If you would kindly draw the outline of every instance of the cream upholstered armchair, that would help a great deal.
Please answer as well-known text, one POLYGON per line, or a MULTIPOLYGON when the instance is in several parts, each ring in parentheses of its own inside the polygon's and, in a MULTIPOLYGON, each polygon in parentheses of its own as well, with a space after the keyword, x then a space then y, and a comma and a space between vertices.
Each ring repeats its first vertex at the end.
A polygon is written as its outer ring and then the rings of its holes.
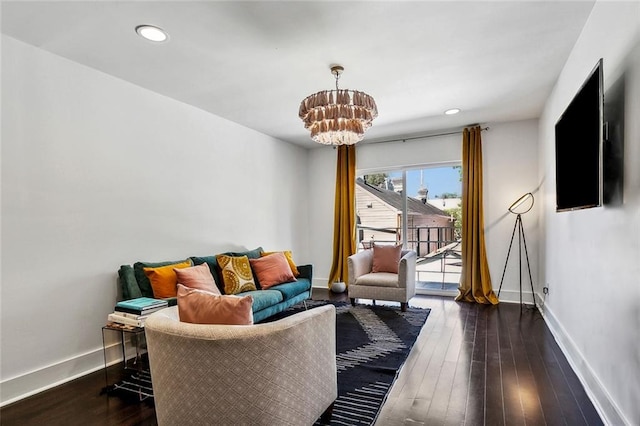
POLYGON ((416 264, 417 255, 415 251, 407 250, 402 251, 397 273, 385 272, 372 272, 373 262, 373 249, 368 249, 355 254, 348 257, 348 292, 352 305, 359 298, 400 302, 402 311, 406 311, 409 301, 415 294, 415 286, 416 264))
POLYGON ((298 313, 273 322, 251 325, 207 325, 179 322, 177 307, 166 308, 153 314, 146 320, 145 327, 157 419, 159 425, 310 425, 324 414, 328 414, 337 395, 335 308, 330 304, 298 313))

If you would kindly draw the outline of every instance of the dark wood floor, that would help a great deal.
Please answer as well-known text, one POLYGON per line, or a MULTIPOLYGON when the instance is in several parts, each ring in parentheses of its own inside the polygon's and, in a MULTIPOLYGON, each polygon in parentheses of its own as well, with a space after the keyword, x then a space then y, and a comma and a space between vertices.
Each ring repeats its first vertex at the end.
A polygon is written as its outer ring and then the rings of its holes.
MULTIPOLYGON (((526 309, 521 312, 519 305, 502 304, 494 307, 454 302, 451 298, 416 296, 409 305, 432 308, 431 313, 384 406, 376 424, 380 426, 409 425, 584 425, 601 425, 601 420, 538 312, 526 309)), ((0 424, 5 425, 157 425, 152 402, 139 402, 135 399, 100 394, 105 382, 104 372, 99 371, 0 409, 0 424)), ((314 299, 348 300, 345 294, 336 295, 321 289, 314 292, 314 299)))
POLYGON ((580 383, 537 310, 504 303, 497 306, 488 306, 456 302, 450 298, 422 296, 412 299, 410 305, 430 307, 432 311, 384 406, 376 426, 414 425, 599 425, 603 424, 580 383))

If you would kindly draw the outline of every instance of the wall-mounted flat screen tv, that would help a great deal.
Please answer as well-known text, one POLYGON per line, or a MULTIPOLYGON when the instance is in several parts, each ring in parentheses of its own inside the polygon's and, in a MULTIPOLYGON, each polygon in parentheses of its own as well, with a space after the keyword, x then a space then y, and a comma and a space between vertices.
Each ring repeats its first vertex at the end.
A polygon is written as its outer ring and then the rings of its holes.
POLYGON ((566 211, 596 207, 602 206, 603 171, 602 164, 603 130, 603 60, 600 59, 555 125, 556 194, 556 211, 566 211))

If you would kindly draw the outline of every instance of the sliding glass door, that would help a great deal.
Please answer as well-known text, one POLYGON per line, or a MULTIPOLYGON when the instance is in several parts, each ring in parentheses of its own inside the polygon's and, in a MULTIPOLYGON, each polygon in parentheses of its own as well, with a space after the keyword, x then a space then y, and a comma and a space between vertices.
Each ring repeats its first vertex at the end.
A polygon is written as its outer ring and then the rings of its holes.
POLYGON ((358 250, 370 249, 373 244, 403 244, 407 249, 416 250, 418 257, 416 283, 417 293, 434 294, 456 295, 461 271, 460 249, 461 237, 461 182, 460 165, 432 165, 416 168, 363 173, 356 178, 356 202, 358 250))

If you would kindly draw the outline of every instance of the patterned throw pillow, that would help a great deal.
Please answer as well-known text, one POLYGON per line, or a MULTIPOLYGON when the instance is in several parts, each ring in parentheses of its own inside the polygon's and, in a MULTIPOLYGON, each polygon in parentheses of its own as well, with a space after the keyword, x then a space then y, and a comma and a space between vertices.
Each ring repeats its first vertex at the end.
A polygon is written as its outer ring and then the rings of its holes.
POLYGON ((246 256, 235 257, 224 255, 215 256, 221 269, 221 275, 224 285, 225 294, 230 295, 248 291, 252 291, 257 290, 253 277, 248 257, 246 256))
POLYGON ((143 268, 145 274, 150 281, 153 292, 153 297, 161 299, 166 298, 176 297, 177 293, 177 277, 174 271, 175 268, 186 268, 192 266, 191 260, 188 260, 184 262, 155 268, 149 267, 143 268))
POLYGON ((374 244, 373 249, 373 256, 372 271, 373 273, 380 272, 398 273, 401 256, 402 246, 400 245, 378 245, 374 244))
POLYGON ((268 256, 262 257, 259 259, 249 259, 252 270, 254 271, 262 289, 267 289, 275 285, 283 283, 296 281, 296 280, 284 254, 280 252, 268 256))
POLYGON ((178 283, 177 298, 178 311, 180 321, 185 322, 199 324, 253 325, 253 316, 252 307, 253 299, 251 295, 247 295, 243 297, 228 295, 221 295, 198 289, 188 288, 178 283))
POLYGON ((215 283, 208 264, 204 263, 199 265, 182 269, 174 268, 174 272, 176 273, 178 283, 190 288, 199 289, 211 292, 215 294, 221 294, 215 283))
POLYGON ((286 251, 279 252, 275 251, 267 252, 262 252, 261 255, 262 257, 272 255, 270 254, 279 253, 283 253, 289 265, 294 276, 295 277, 296 277, 300 276, 300 272, 299 272, 295 263, 292 256, 292 252, 290 250, 286 250, 286 251))

